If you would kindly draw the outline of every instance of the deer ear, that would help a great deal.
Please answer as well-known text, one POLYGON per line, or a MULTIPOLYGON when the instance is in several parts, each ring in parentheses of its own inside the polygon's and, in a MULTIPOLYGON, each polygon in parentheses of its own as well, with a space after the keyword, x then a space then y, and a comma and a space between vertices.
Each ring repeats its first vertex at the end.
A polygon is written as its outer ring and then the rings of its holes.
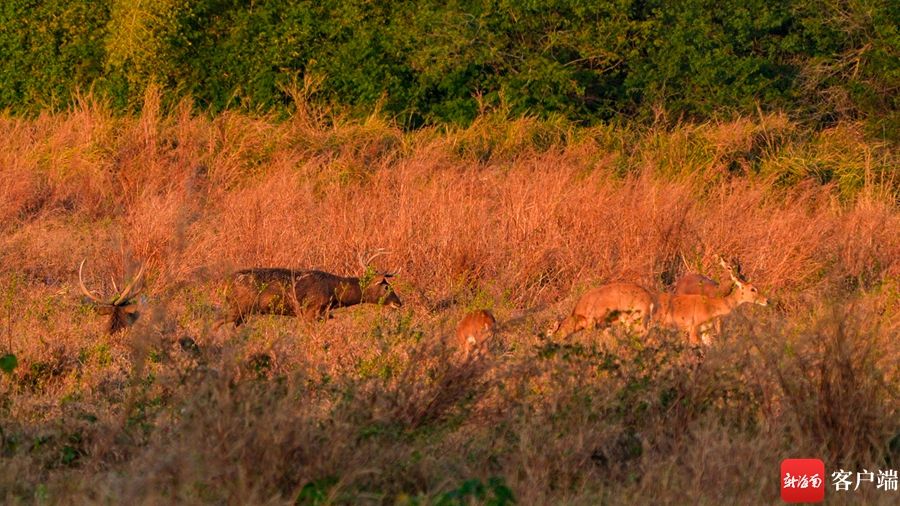
POLYGON ((124 312, 128 314, 132 314, 137 313, 138 305, 135 303, 131 303, 120 307, 124 312))
POLYGON ((95 306, 95 310, 98 314, 103 315, 108 315, 113 313, 114 311, 114 306, 110 305, 104 305, 99 305, 95 306))

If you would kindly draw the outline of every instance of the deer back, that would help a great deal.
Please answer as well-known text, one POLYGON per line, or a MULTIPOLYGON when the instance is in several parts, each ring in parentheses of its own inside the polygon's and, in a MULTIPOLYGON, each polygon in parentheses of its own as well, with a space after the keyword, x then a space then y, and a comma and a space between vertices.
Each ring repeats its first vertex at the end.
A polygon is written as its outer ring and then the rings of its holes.
POLYGON ((708 297, 723 296, 727 293, 729 287, 720 287, 719 283, 712 279, 703 275, 696 273, 690 273, 682 276, 677 280, 674 290, 674 294, 679 295, 703 295, 708 297))
POLYGON ((482 346, 496 331, 497 323, 495 318, 491 312, 487 310, 478 310, 467 313, 457 326, 455 333, 457 344, 460 348, 465 349, 482 346))

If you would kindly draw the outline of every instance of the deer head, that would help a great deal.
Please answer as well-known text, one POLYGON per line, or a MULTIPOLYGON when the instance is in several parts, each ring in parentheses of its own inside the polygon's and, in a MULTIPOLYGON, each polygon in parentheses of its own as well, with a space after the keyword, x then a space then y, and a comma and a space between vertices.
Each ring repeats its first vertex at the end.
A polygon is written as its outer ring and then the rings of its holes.
POLYGON ((395 292, 388 278, 396 276, 400 272, 392 273, 371 271, 369 265, 373 259, 388 252, 386 250, 380 249, 367 256, 361 253, 357 257, 360 266, 363 270, 363 275, 360 279, 360 283, 362 291, 362 301, 365 302, 387 305, 391 307, 398 308, 402 306, 402 302, 395 292), (366 286, 362 286, 364 282, 366 286))
POLYGON ((128 327, 139 318, 138 305, 135 300, 143 289, 142 277, 145 269, 145 264, 142 264, 137 274, 125 285, 123 290, 119 291, 114 280, 112 284, 116 294, 106 300, 87 289, 83 280, 83 269, 86 259, 81 262, 79 269, 79 286, 82 292, 92 303, 96 311, 100 314, 110 316, 108 330, 111 334, 128 327))
POLYGON ((763 306, 767 306, 768 302, 767 298, 760 294, 757 288, 751 284, 741 272, 740 264, 736 262, 729 263, 717 254, 716 258, 718 262, 728 274, 734 285, 733 295, 739 303, 754 303, 763 306))

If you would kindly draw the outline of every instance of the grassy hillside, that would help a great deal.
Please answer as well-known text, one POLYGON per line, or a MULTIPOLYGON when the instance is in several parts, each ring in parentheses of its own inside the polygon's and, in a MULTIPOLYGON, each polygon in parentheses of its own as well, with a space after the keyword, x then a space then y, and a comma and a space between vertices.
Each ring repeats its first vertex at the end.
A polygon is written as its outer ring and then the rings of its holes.
MULTIPOLYGON (((120 117, 89 99, 63 112, 0 120, 0 287, 0 350, 14 352, 19 366, 0 376, 0 495, 6 503, 465 504, 572 504, 701 503, 768 504, 778 499, 777 465, 786 457, 821 457, 830 469, 888 469, 900 463, 900 344, 900 181, 897 152, 866 138, 858 122, 810 132, 780 114, 668 127, 576 127, 566 121, 479 116, 470 127, 405 131, 382 119, 347 120, 304 105, 286 120, 228 112, 212 117, 195 114, 187 104, 164 113, 151 92, 137 117, 120 117), (688 268, 723 280, 712 259, 716 252, 740 258, 747 276, 774 302, 768 307, 743 307, 725 321, 725 333, 700 360, 681 334, 655 329, 647 339, 590 331, 564 341, 544 334, 588 288, 610 281, 631 281, 661 291, 688 268), (280 317, 258 317, 239 330, 211 329, 222 308, 222 275, 247 266, 291 266, 357 275, 356 253, 377 248, 391 250, 377 261, 382 269, 403 269, 394 286, 405 303, 402 310, 365 306, 338 310, 330 321, 311 323, 280 317), (77 268, 83 257, 88 286, 105 291, 143 260, 148 265, 146 295, 136 327, 112 337, 77 289, 77 268), (462 363, 441 343, 466 309, 490 307, 502 322, 501 345, 484 362, 462 363)), ((845 495, 847 502, 890 503, 894 496, 870 488, 845 495)))

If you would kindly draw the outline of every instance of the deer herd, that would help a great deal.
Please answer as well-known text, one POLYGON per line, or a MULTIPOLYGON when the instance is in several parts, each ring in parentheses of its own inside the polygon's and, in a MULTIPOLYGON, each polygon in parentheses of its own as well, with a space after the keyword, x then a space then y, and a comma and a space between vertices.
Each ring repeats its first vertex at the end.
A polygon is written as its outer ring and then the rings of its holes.
MULTIPOLYGON (((739 265, 716 256, 716 260, 729 276, 731 283, 722 285, 702 274, 688 273, 676 281, 673 293, 656 293, 634 283, 610 283, 593 288, 582 295, 569 315, 554 325, 547 334, 565 339, 582 330, 599 327, 606 332, 615 324, 644 337, 653 325, 686 332, 691 345, 711 345, 710 333, 721 334, 721 319, 742 304, 749 303, 766 306, 769 302, 742 274, 739 265)), ((369 265, 374 258, 385 252, 381 250, 367 258, 357 257, 364 274, 358 277, 345 277, 322 271, 278 268, 251 268, 237 271, 226 278, 224 318, 217 323, 216 328, 229 322, 238 328, 253 314, 268 314, 300 317, 309 320, 328 319, 332 309, 364 303, 378 304, 398 308, 403 304, 389 281, 395 274, 375 271, 369 265)), ((114 295, 105 298, 87 289, 82 274, 85 260, 79 265, 79 288, 100 314, 109 315, 108 332, 113 333, 131 326, 139 317, 137 297, 143 289, 144 264, 120 292, 113 280, 114 295)), ((490 311, 482 309, 467 313, 456 327, 454 344, 468 357, 481 354, 498 331, 498 323, 490 311)))
POLYGON ((720 333, 719 318, 727 315, 743 303, 753 303, 766 306, 768 301, 757 289, 745 279, 738 268, 717 257, 718 262, 730 276, 732 285, 721 288, 714 280, 695 273, 687 274, 676 282, 674 293, 653 293, 638 285, 629 283, 617 283, 604 285, 590 290, 581 297, 570 315, 559 323, 551 333, 561 333, 566 337, 585 328, 598 327, 607 328, 615 322, 634 328, 643 334, 649 330, 651 323, 688 332, 690 344, 696 344, 700 336, 704 345, 710 344, 708 331, 710 324, 714 324, 720 333))

